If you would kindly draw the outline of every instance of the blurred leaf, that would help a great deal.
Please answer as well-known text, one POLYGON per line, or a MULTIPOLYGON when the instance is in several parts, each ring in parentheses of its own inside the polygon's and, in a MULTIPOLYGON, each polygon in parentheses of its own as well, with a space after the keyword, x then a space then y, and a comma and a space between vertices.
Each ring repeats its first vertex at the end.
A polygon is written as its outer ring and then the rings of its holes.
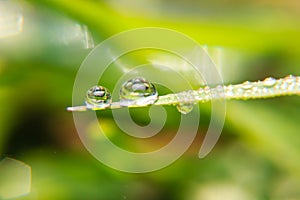
POLYGON ((289 113, 279 112, 273 107, 271 107, 266 104, 259 104, 259 102, 235 102, 237 101, 228 103, 228 108, 227 115, 231 125, 237 130, 237 134, 249 144, 249 148, 252 149, 258 153, 264 155, 277 164, 290 172, 294 174, 300 175, 300 161, 299 156, 300 151, 299 128, 299 118, 297 118, 298 114, 293 115, 289 113))

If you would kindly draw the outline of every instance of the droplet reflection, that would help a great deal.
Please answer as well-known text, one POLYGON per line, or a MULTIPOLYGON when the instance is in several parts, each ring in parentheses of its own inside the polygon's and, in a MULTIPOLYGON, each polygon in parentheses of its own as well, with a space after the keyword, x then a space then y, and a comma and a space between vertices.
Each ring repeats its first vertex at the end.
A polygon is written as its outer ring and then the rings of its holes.
POLYGON ((102 86, 94 86, 87 91, 85 101, 87 107, 91 108, 96 107, 101 108, 105 108, 110 106, 112 99, 111 100, 111 95, 107 88, 106 88, 102 86))
POLYGON ((193 109, 193 104, 191 103, 181 103, 177 105, 177 109, 180 113, 185 114, 186 114, 190 113, 193 109))
POLYGON ((120 104, 123 106, 133 106, 135 105, 140 106, 144 106, 152 104, 158 99, 158 94, 153 84, 148 81, 144 78, 140 77, 132 79, 131 79, 124 83, 121 88, 120 91, 120 104))
POLYGON ((263 82, 265 86, 269 87, 273 86, 276 82, 276 79, 272 77, 269 77, 265 79, 264 80, 263 82))

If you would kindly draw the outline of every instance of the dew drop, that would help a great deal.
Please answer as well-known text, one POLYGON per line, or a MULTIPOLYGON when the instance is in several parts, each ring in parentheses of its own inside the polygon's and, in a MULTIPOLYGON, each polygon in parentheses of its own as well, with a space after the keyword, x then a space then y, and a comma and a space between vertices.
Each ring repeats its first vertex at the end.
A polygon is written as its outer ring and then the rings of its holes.
POLYGON ((158 94, 153 84, 148 81, 144 78, 140 77, 132 79, 131 79, 124 83, 121 88, 120 91, 120 104, 123 106, 133 106, 131 105, 143 106, 153 104, 158 98, 158 94))
POLYGON ((111 95, 107 88, 106 88, 102 86, 93 86, 87 91, 85 101, 86 106, 90 108, 98 107, 99 108, 105 108, 110 106, 112 99, 111 100, 111 95))
POLYGON ((287 82, 283 81, 280 86, 280 89, 285 90, 288 88, 289 84, 287 82))
POLYGON ((234 95, 235 95, 239 96, 244 94, 245 90, 244 88, 243 90, 243 87, 239 85, 238 85, 234 87, 233 91, 234 95))
POLYGON ((234 87, 231 85, 227 85, 229 86, 224 86, 225 95, 229 97, 233 97, 234 95, 234 87))
POLYGON ((292 75, 289 75, 285 77, 284 80, 285 82, 289 84, 293 83, 297 81, 297 78, 296 77, 292 75))
POLYGON ((250 81, 247 81, 245 82, 240 86, 244 89, 247 90, 252 88, 253 86, 250 81))
POLYGON ((193 104, 191 103, 181 103, 177 105, 177 109, 180 113, 185 114, 186 114, 190 113, 193 109, 193 104))
POLYGON ((276 83, 276 79, 272 77, 269 77, 263 80, 264 87, 265 86, 270 87, 274 85, 276 83))

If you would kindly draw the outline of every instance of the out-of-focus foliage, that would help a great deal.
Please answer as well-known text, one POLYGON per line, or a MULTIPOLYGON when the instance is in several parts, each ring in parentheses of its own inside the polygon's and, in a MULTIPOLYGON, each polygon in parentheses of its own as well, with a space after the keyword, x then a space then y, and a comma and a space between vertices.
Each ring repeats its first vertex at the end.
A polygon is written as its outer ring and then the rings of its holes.
MULTIPOLYGON (((0 38, 0 152, 2 157, 11 157, 22 161, 30 166, 32 171, 31 193, 18 199, 207 199, 300 199, 300 146, 299 125, 300 101, 299 97, 284 97, 273 99, 240 102, 236 101, 228 102, 226 123, 220 139, 213 151, 204 159, 198 159, 197 154, 210 119, 209 104, 200 105, 201 119, 198 136, 195 142, 182 158, 167 168, 148 174, 128 174, 115 171, 103 165, 92 157, 85 149, 78 138, 73 122, 72 114, 65 111, 66 106, 71 105, 73 84, 77 72, 82 62, 93 46, 116 33, 133 28, 154 26, 168 28, 187 34, 203 45, 208 45, 208 50, 219 65, 224 77, 225 83, 236 83, 247 80, 258 80, 268 76, 281 77, 290 74, 300 75, 300 2, 296 0, 280 1, 265 0, 245 1, 232 0, 196 1, 145 0, 113 1, 56 0, 32 1, 13 1, 22 15, 23 28, 20 33, 0 38), (91 36, 83 37, 87 27, 90 31, 91 36)), ((165 134, 148 143, 150 149, 170 140, 176 126, 170 119, 165 134)), ((114 134, 112 140, 122 146, 134 145, 121 136, 117 129, 111 129, 114 134)), ((139 124, 147 123, 147 117, 136 117, 148 112, 144 109, 132 110, 132 115, 139 124)), ((108 111, 100 115, 109 126, 113 119, 108 111)), ((108 87, 114 85, 107 80, 108 87)), ((170 113, 176 114, 175 108, 170 113)))

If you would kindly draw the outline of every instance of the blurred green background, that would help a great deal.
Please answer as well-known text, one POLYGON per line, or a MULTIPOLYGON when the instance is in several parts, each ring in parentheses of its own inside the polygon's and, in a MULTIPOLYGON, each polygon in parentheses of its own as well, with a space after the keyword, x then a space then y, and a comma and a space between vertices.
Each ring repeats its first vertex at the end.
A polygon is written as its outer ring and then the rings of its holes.
MULTIPOLYGON (((225 127, 217 144, 211 153, 205 159, 198 159, 197 154, 210 119, 209 104, 200 105, 201 119, 198 136, 189 150, 177 161, 170 166, 155 172, 143 174, 130 174, 116 171, 105 166, 90 155, 80 141, 76 131, 71 113, 66 112, 66 107, 72 105, 72 90, 74 80, 81 63, 96 44, 117 33, 134 28, 147 27, 158 27, 169 28, 186 34, 206 47, 222 72, 225 84, 258 80, 270 76, 278 78, 291 74, 300 75, 300 2, 296 0, 259 0, 247 1, 237 0, 185 1, 155 0, 69 1, 65 0, 29 1, 9 1, 1 0, 0 5, 0 154, 2 158, 9 157, 22 161, 31 167, 31 193, 15 199, 189 199, 193 200, 240 199, 300 199, 300 116, 300 98, 295 96, 261 100, 241 101, 228 101, 225 127)), ((150 141, 147 148, 154 149, 172 139, 176 125, 171 118, 163 134, 150 141)), ((115 141, 121 146, 135 145, 121 137, 114 125, 111 113, 106 111, 99 115, 116 136, 115 141)), ((140 117, 148 109, 139 109, 131 113, 138 123, 147 123, 147 119, 140 117)), ((176 109, 168 108, 170 114, 175 113, 176 109)))

